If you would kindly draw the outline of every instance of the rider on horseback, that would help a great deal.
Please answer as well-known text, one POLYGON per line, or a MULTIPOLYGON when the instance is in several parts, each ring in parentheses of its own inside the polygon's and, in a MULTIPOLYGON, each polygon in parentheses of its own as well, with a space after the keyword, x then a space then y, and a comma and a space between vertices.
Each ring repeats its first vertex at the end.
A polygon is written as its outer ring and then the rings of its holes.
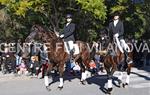
POLYGON ((113 16, 113 21, 109 23, 109 29, 111 33, 110 32, 112 39, 113 37, 115 41, 117 45, 117 46, 121 52, 125 54, 126 58, 128 58, 128 56, 127 52, 131 51, 130 50, 130 49, 123 38, 124 32, 124 28, 123 23, 120 19, 120 15, 119 12, 116 11, 113 16))
POLYGON ((72 58, 74 51, 74 45, 75 39, 74 35, 75 29, 75 25, 76 24, 72 23, 72 15, 71 14, 67 14, 66 18, 67 22, 68 23, 64 26, 62 34, 59 36, 62 38, 64 38, 66 50, 68 54, 70 54, 71 57, 69 58, 72 58))

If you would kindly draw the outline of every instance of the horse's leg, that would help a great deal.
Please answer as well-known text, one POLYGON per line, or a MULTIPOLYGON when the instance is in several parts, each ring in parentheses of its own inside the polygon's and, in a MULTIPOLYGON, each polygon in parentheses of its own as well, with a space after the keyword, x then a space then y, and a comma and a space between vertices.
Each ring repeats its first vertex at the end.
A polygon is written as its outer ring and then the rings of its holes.
POLYGON ((64 68, 64 63, 66 62, 60 62, 59 69, 59 79, 60 83, 58 87, 60 90, 63 88, 63 80, 64 68))
POLYGON ((123 84, 124 89, 125 87, 126 86, 129 84, 130 78, 131 68, 131 64, 128 64, 127 72, 126 83, 123 84))
POLYGON ((108 94, 111 94, 112 89, 113 91, 113 86, 112 81, 114 72, 118 69, 117 68, 116 64, 113 64, 111 70, 110 68, 110 72, 108 74, 108 94))
POLYGON ((80 65, 81 69, 81 80, 80 80, 83 85, 85 85, 86 76, 86 72, 85 67, 81 61, 80 65))
POLYGON ((121 87, 123 75, 123 72, 121 71, 119 71, 118 81, 119 87, 121 87))
POLYGON ((105 67, 108 77, 107 86, 108 88, 107 93, 110 94, 111 94, 112 88, 112 77, 110 67, 105 67))
POLYGON ((49 66, 48 67, 45 73, 44 72, 44 77, 45 85, 47 90, 49 91, 52 90, 48 88, 49 86, 49 80, 48 76, 49 76, 52 69, 52 65, 53 67, 52 63, 47 65, 49 66))
MULTIPOLYGON (((113 56, 112 58, 111 56, 109 61, 111 62, 111 65, 106 67, 108 68, 106 69, 108 77, 108 94, 111 94, 112 89, 113 91, 113 86, 112 81, 113 75, 117 68, 117 66, 113 59, 113 56)), ((105 64, 104 63, 104 65, 105 65, 105 64)))
POLYGON ((75 58, 75 62, 78 62, 81 69, 81 81, 80 79, 81 84, 85 85, 86 76, 85 67, 83 64, 83 61, 81 56, 79 55, 75 58))

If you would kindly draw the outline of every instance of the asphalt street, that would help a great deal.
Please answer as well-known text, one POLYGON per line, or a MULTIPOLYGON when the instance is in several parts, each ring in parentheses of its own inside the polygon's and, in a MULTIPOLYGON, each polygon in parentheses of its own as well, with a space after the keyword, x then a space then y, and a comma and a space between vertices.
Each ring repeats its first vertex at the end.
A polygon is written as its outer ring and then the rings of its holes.
MULTIPOLYGON (((106 95, 104 90, 107 86, 107 78, 105 74, 100 74, 93 77, 89 77, 87 80, 87 84, 85 85, 80 84, 80 80, 78 76, 75 76, 65 75, 64 82, 64 88, 61 90, 60 90, 56 87, 59 85, 58 78, 59 77, 56 77, 52 80, 54 80, 54 83, 51 84, 51 91, 47 91, 44 85, 44 80, 42 79, 33 78, 25 76, 21 76, 15 77, 13 74, 3 75, 0 73, 0 95, 106 95)), ((114 84, 113 86, 114 88, 112 92, 112 95, 150 95, 150 68, 147 68, 143 70, 139 70, 133 67, 131 75, 130 84, 128 87, 124 88, 118 88, 116 84, 118 83, 115 81, 112 83, 114 84)), ((118 76, 118 72, 116 72, 114 76, 118 76)), ((124 75, 126 74, 125 72, 124 75)), ((125 77, 124 78, 125 80, 125 77)))

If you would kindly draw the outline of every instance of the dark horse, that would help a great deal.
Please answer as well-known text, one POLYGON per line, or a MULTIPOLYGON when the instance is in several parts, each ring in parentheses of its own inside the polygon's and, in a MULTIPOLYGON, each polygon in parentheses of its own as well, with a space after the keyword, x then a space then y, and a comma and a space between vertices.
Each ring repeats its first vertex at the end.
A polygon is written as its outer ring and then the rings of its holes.
MULTIPOLYGON (((58 68, 60 79, 59 77, 60 83, 58 87, 58 88, 62 89, 63 87, 63 74, 65 67, 64 69, 65 64, 69 57, 69 55, 65 50, 64 42, 63 39, 59 38, 55 33, 56 32, 51 32, 47 31, 42 27, 38 25, 33 25, 32 29, 30 30, 32 31, 28 37, 27 37, 25 41, 26 43, 30 43, 33 39, 38 39, 43 42, 41 43, 47 43, 44 45, 46 45, 48 53, 48 58, 50 62, 49 61, 48 67, 45 74, 44 78, 45 82, 45 85, 48 90, 50 90, 49 88, 50 84, 48 80, 48 76, 49 76, 53 68, 56 67, 58 68)), ((80 61, 80 65, 82 73, 81 80, 81 81, 83 84, 86 79, 86 74, 85 69, 89 67, 90 58, 90 54, 89 49, 86 43, 80 41, 76 42, 79 46, 79 50, 80 50, 79 54, 75 55, 75 62, 80 61)), ((24 52, 23 57, 26 57, 28 55, 27 53, 25 54, 24 52)))
POLYGON ((105 28, 102 32, 101 30, 100 37, 99 41, 101 45, 101 50, 97 53, 99 54, 104 58, 103 62, 108 76, 108 88, 107 93, 110 94, 112 90, 112 80, 114 72, 118 70, 119 72, 120 70, 120 74, 118 78, 119 88, 121 85, 124 87, 129 84, 130 74, 133 61, 132 60, 132 52, 128 52, 128 57, 124 54, 121 52, 120 51, 115 43, 115 41, 111 39, 109 35, 109 31, 106 29, 105 28), (122 80, 123 75, 123 71, 127 71, 126 83, 122 83, 122 80))

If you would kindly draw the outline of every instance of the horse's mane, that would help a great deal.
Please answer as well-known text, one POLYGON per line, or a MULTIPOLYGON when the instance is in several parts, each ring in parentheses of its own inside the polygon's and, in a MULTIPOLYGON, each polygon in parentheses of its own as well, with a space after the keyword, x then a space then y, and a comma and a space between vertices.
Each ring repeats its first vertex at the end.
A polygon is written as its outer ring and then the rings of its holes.
POLYGON ((47 37, 45 39, 57 40, 58 38, 56 34, 54 34, 56 33, 52 31, 48 31, 47 29, 40 25, 34 25, 33 27, 39 28, 38 29, 38 31, 43 33, 43 37, 47 37))

